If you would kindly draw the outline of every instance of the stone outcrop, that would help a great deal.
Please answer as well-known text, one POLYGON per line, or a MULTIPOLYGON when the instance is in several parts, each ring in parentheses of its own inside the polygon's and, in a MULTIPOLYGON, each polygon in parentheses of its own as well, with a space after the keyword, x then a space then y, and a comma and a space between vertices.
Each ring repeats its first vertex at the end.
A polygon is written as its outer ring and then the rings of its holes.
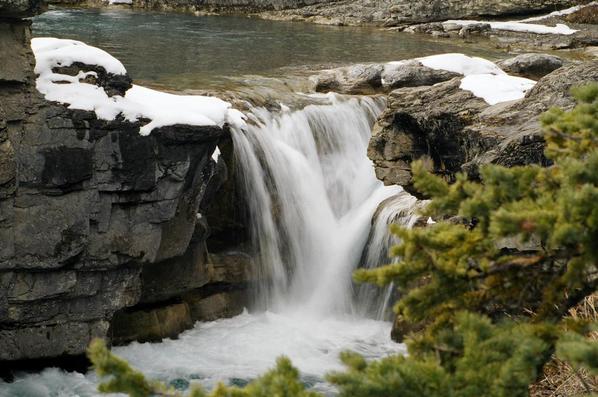
MULTIPOLYGON (((30 21, 19 19, 36 11, 38 5, 33 1, 27 4, 0 2, 3 18, 0 22, 0 223, 0 362, 81 355, 93 337, 113 337, 115 342, 158 339, 175 336, 198 320, 236 314, 247 304, 245 291, 253 281, 256 273, 251 260, 239 247, 246 235, 241 231, 231 244, 216 244, 208 255, 209 223, 213 220, 224 233, 243 221, 242 215, 227 213, 232 209, 221 205, 240 198, 229 198, 231 181, 224 154, 217 163, 211 157, 218 144, 230 141, 228 127, 176 125, 154 129, 150 136, 141 136, 137 131, 147 120, 130 122, 118 117, 112 121, 99 120, 93 112, 69 109, 65 105, 45 101, 35 88, 34 59, 30 46, 30 21), (210 206, 217 201, 222 211, 213 213, 210 206)), ((59 72, 74 75, 81 70, 96 70, 97 77, 85 82, 103 87, 109 95, 122 95, 131 85, 129 76, 113 76, 90 65, 75 64, 59 72)))
POLYGON ((569 64, 543 77, 524 99, 490 106, 483 100, 459 88, 460 82, 458 78, 430 86, 397 89, 389 94, 388 106, 375 125, 369 147, 368 154, 375 164, 377 177, 387 184, 400 184, 413 193, 410 164, 415 159, 427 159, 433 172, 444 177, 449 181, 453 180, 456 172, 464 171, 475 178, 480 165, 490 163, 511 166, 533 163, 547 164, 543 155, 544 143, 539 121, 540 115, 551 107, 570 108, 575 104, 568 90, 573 86, 598 80, 598 65, 594 62, 569 64))

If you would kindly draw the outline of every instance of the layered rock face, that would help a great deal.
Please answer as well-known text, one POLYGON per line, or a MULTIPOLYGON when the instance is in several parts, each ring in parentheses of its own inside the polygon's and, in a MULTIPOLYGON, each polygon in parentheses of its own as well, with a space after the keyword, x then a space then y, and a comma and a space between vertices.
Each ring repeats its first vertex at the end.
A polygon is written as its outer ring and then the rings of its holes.
MULTIPOLYGON (((154 129, 150 136, 139 136, 139 126, 147 121, 129 122, 121 118, 111 121, 99 120, 93 112, 68 109, 65 105, 45 101, 35 89, 34 58, 30 48, 30 22, 19 18, 34 12, 38 4, 12 4, 9 14, 4 3, 0 3, 3 18, 0 24, 0 233, 0 362, 77 355, 82 354, 93 337, 112 337, 114 341, 153 340, 176 335, 199 320, 237 314, 246 305, 245 290, 253 275, 251 258, 225 244, 216 247, 214 256, 208 254, 209 219, 228 218, 227 213, 208 214, 213 201, 226 202, 232 200, 219 188, 227 182, 226 166, 221 157, 219 165, 211 158, 217 144, 227 140, 228 127, 176 125, 154 129)), ((89 82, 103 87, 109 95, 121 95, 132 82, 127 76, 111 76, 96 69, 98 77, 89 82)), ((76 64, 60 72, 75 75, 81 70, 94 70, 92 66, 76 64)))
POLYGON ((598 65, 594 62, 568 64, 543 77, 523 100, 506 102, 491 106, 468 91, 460 89, 460 77, 431 86, 397 89, 389 94, 388 107, 375 126, 367 155, 375 162, 377 176, 386 184, 400 184, 413 193, 410 166, 412 160, 427 159, 432 171, 452 182, 456 172, 464 171, 476 178, 480 165, 490 163, 511 166, 534 163, 548 164, 543 154, 544 146, 539 118, 542 113, 554 106, 566 109, 573 107, 574 102, 569 92, 571 87, 585 83, 598 80, 598 65))

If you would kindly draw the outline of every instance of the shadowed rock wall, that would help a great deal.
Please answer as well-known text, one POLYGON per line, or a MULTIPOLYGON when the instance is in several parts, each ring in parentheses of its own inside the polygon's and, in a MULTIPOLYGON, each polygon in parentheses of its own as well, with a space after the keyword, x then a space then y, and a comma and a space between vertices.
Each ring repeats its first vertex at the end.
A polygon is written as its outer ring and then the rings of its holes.
MULTIPOLYGON (((244 292, 252 276, 250 257, 229 246, 218 246, 213 256, 209 256, 206 241, 210 233, 206 215, 213 201, 230 201, 220 187, 226 182, 226 163, 217 164, 211 157, 217 145, 229 135, 227 128, 178 125, 156 129, 147 138, 138 134, 141 122, 98 120, 93 112, 72 110, 61 104, 45 101, 35 89, 34 57, 30 47, 30 21, 20 18, 37 12, 38 3, 0 2, 0 362, 81 355, 92 337, 111 337, 121 343, 136 339, 156 340, 166 336, 175 336, 198 320, 237 314, 247 304, 244 292)), ((99 73, 98 83, 111 95, 121 95, 130 85, 131 79, 99 73)), ((81 70, 93 70, 93 66, 77 64, 60 72, 75 75, 81 70)), ((225 219, 230 215, 223 211, 212 216, 225 219)), ((243 241, 243 233, 239 232, 236 241, 243 241)))

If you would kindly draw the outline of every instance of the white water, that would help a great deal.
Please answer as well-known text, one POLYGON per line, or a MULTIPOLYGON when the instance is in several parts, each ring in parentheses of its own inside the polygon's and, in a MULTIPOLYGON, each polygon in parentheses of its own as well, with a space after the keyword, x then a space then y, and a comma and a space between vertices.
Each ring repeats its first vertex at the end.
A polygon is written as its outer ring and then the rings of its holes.
MULTIPOLYGON (((374 217, 370 234, 362 261, 364 268, 372 269, 384 264, 397 263, 398 259, 389 257, 391 248, 400 243, 400 239, 389 232, 390 224, 396 224, 408 228, 412 227, 419 218, 417 211, 424 204, 413 196, 404 191, 383 202, 374 217)), ((382 289, 376 286, 368 284, 362 284, 358 286, 357 296, 358 312, 363 316, 372 316, 378 320, 389 319, 392 313, 391 306, 394 301, 393 296, 395 289, 393 283, 382 289)))
POLYGON ((329 315, 333 313, 347 313, 352 307, 352 271, 358 266, 369 232, 372 215, 381 201, 401 191, 399 187, 385 187, 375 177, 373 166, 366 154, 372 124, 384 105, 382 99, 364 98, 343 98, 330 93, 328 105, 310 105, 300 111, 288 112, 276 116, 265 110, 254 110, 256 125, 249 127, 247 131, 234 134, 240 168, 245 180, 255 238, 254 245, 259 251, 258 260, 265 276, 271 279, 271 287, 268 294, 261 291, 265 307, 277 310, 301 310, 311 315, 329 315))
MULTIPOLYGON (((344 350, 356 351, 372 359, 403 351, 403 347, 390 341, 390 323, 367 319, 360 308, 379 305, 381 300, 373 294, 360 293, 356 304, 351 275, 359 265, 369 236, 366 266, 372 267, 386 262, 390 240, 385 230, 391 220, 401 219, 401 223, 408 224, 412 218, 406 209, 413 207, 413 199, 397 187, 384 187, 376 178, 366 152, 372 124, 384 105, 382 100, 367 98, 345 98, 327 95, 328 104, 308 106, 302 110, 275 115, 263 110, 255 110, 255 125, 233 134, 239 162, 250 201, 255 247, 262 274, 270 280, 261 288, 260 306, 269 310, 206 323, 200 323, 176 339, 153 344, 134 343, 113 351, 152 377, 185 386, 190 382, 198 382, 210 388, 219 380, 230 383, 247 382, 272 367, 277 356, 288 355, 299 369, 306 384, 329 394, 334 390, 322 380, 328 371, 340 369, 339 353, 344 350), (374 228, 370 234, 372 218, 380 202, 398 194, 378 215, 374 228)), ((0 397, 82 397, 95 396, 96 379, 92 373, 85 375, 49 369, 39 374, 20 377, 12 384, 0 384, 0 397)))

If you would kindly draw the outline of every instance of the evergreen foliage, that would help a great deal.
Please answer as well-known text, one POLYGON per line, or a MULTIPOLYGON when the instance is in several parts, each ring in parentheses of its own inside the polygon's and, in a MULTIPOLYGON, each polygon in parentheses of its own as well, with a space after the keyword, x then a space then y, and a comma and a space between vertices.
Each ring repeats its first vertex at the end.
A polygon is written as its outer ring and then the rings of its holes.
MULTIPOLYGON (((481 183, 469 180, 465 175, 458 175, 455 183, 449 185, 442 179, 426 172, 423 163, 415 162, 413 168, 416 188, 432 199, 424 214, 440 221, 436 225, 408 230, 395 226, 392 230, 402 241, 392 252, 402 260, 398 263, 377 269, 356 271, 355 280, 383 285, 393 282, 398 286, 401 298, 394 309, 405 322, 425 324, 424 331, 408 337, 409 356, 392 356, 372 363, 353 353, 346 353, 341 357, 348 370, 328 375, 328 380, 337 386, 341 396, 374 397, 527 397, 529 385, 536 380, 543 366, 554 353, 575 367, 584 367, 596 374, 598 370, 598 344, 585 337, 596 326, 583 319, 565 318, 569 310, 597 289, 598 277, 598 83, 573 90, 579 104, 572 111, 550 110, 542 119, 546 134, 546 155, 554 164, 548 168, 532 165, 509 168, 488 164, 480 169, 481 183)), ((110 377, 100 390, 125 392, 134 397, 144 397, 153 394, 175 396, 158 385, 147 381, 120 359, 114 358, 101 343, 93 343, 89 354, 100 375, 110 377)), ((296 369, 285 358, 278 360, 277 367, 243 389, 219 386, 211 396, 316 396, 304 389, 296 369)), ((196 390, 190 396, 205 396, 203 392, 196 390)))

